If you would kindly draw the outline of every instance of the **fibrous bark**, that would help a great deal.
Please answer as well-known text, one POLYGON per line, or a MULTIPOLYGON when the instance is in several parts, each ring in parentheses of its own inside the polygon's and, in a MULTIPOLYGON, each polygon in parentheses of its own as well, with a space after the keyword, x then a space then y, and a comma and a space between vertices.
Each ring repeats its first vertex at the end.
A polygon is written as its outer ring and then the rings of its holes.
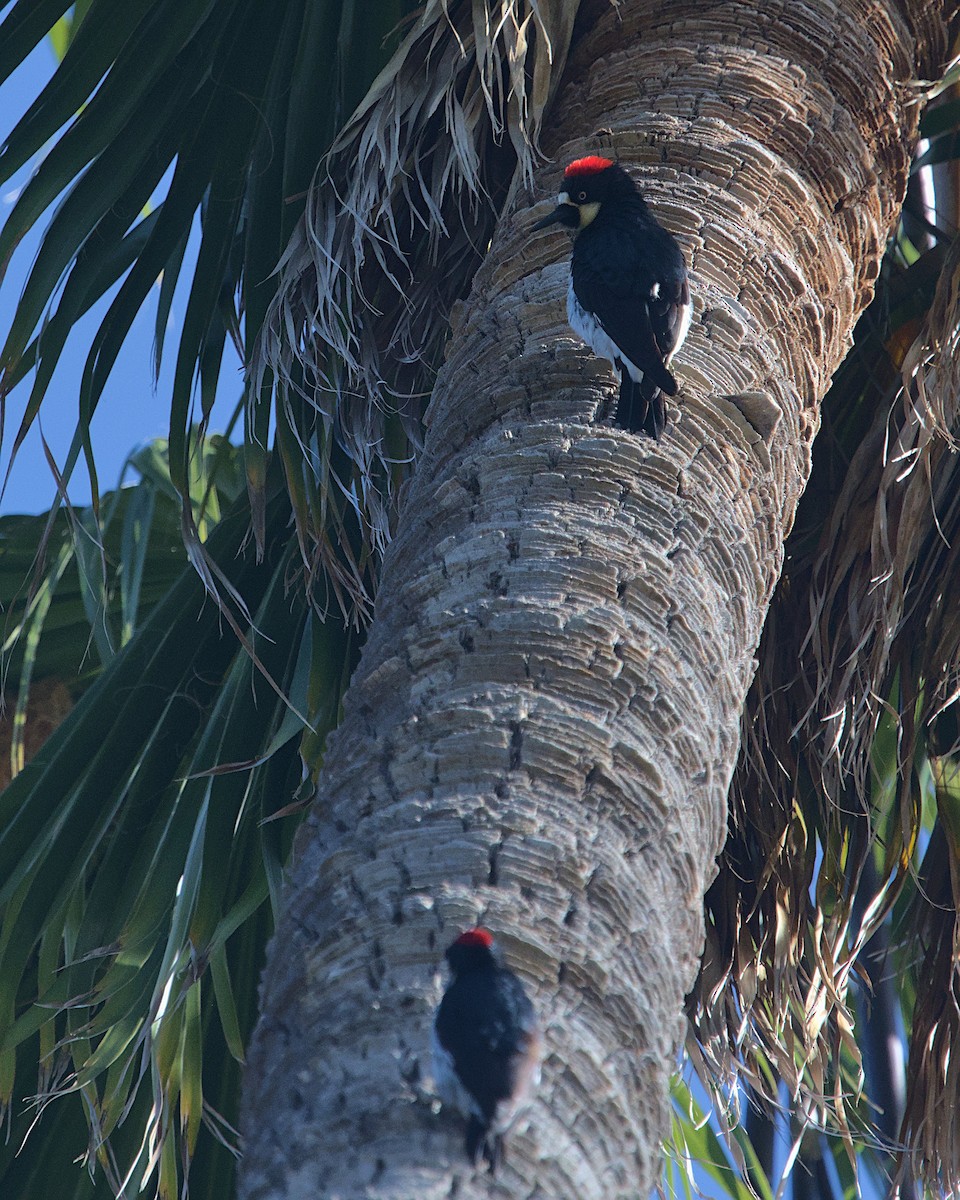
MULTIPOLYGON (((261 1021, 250 1052, 242 1197, 633 1197, 646 1194, 658 1171, 659 1142, 668 1125, 667 1084, 683 1034, 682 1006, 703 945, 702 900, 724 832, 726 791, 737 753, 739 717, 786 533, 808 473, 818 403, 870 292, 903 189, 917 113, 911 81, 943 53, 939 6, 853 3, 638 3, 586 13, 545 149, 555 163, 606 148, 635 170, 656 213, 681 239, 692 271, 697 316, 675 367, 683 388, 661 445, 593 422, 613 391, 612 375, 567 331, 563 310, 569 248, 561 236, 529 236, 532 197, 514 195, 455 327, 429 413, 426 446, 405 495, 377 600, 376 620, 327 754, 315 812, 304 827, 263 985, 261 1021), (539 1100, 513 1133, 508 1167, 492 1182, 460 1161, 460 1123, 434 1111, 429 1088, 428 1024, 440 991, 441 952, 460 929, 480 919, 498 934, 511 964, 529 981, 545 1025, 547 1054, 539 1100)), ((555 192, 560 170, 553 162, 541 171, 537 201, 555 192)))

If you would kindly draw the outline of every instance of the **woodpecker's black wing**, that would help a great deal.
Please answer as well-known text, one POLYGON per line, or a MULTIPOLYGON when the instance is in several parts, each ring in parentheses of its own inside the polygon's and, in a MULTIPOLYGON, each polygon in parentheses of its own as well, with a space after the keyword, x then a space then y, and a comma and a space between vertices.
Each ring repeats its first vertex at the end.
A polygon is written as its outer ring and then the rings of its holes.
MULTIPOLYGON (((633 432, 646 432, 659 441, 665 427, 666 411, 661 388, 653 372, 646 372, 640 382, 634 381, 627 370, 622 370, 619 402, 617 409, 617 421, 624 428, 633 432)), ((679 303, 673 298, 667 300, 653 299, 648 306, 651 328, 659 351, 663 354, 665 368, 684 335, 689 319, 690 303, 689 286, 685 277, 680 290, 679 303)), ((669 394, 675 394, 675 383, 669 394)))
POLYGON ((525 1088, 535 1067, 539 1036, 534 1009, 518 977, 507 969, 488 972, 465 974, 454 981, 444 995, 436 1016, 435 1029, 440 1046, 452 1057, 457 1076, 477 1106, 478 1114, 488 1124, 493 1121, 499 1104, 517 1097, 525 1088))
POLYGON ((436 1015, 434 1030, 441 1053, 448 1056, 457 1080, 469 1099, 469 1114, 464 1143, 468 1158, 476 1165, 481 1155, 487 1160, 491 1173, 495 1173, 504 1153, 504 1135, 536 1076, 540 1051, 540 1035, 534 1009, 519 979, 507 969, 495 969, 491 971, 468 972, 457 977, 445 993, 436 1015))
POLYGON ((572 285, 579 304, 598 320, 606 334, 633 365, 667 394, 674 395, 678 384, 664 364, 676 345, 689 295, 683 256, 670 235, 659 226, 602 224, 599 219, 576 238, 572 260, 572 285))

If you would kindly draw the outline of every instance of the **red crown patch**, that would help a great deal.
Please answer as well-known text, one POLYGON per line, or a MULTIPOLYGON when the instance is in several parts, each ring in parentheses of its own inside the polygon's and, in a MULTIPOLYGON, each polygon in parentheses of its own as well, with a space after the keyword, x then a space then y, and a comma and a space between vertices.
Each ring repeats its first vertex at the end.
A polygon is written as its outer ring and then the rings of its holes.
POLYGON ((456 939, 456 944, 464 946, 482 946, 488 949, 492 946, 494 939, 491 933, 483 927, 476 927, 465 932, 456 939))
POLYGON ((595 174, 603 171, 614 165, 613 161, 599 156, 588 156, 571 162, 565 171, 565 177, 595 174))

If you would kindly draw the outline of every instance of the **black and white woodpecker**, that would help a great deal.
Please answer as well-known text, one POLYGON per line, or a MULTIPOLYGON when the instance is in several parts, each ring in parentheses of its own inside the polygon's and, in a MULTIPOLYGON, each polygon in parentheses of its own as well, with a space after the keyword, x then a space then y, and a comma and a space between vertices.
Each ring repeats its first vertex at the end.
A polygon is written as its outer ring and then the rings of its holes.
POLYGON ((445 952, 452 978, 437 1009, 432 1032, 433 1073, 442 1103, 458 1108, 467 1118, 465 1147, 468 1158, 475 1166, 483 1156, 493 1174, 504 1157, 504 1137, 539 1081, 542 1038, 535 1012, 519 978, 501 963, 491 932, 478 926, 461 934, 445 952))
POLYGON ((571 327, 598 355, 612 362, 621 379, 616 422, 628 431, 648 433, 659 440, 666 422, 664 394, 675 395, 678 383, 667 367, 689 331, 692 309, 686 266, 677 240, 654 218, 635 183, 620 164, 596 155, 575 160, 567 167, 555 210, 532 227, 534 231, 557 223, 575 231, 566 314, 571 327))

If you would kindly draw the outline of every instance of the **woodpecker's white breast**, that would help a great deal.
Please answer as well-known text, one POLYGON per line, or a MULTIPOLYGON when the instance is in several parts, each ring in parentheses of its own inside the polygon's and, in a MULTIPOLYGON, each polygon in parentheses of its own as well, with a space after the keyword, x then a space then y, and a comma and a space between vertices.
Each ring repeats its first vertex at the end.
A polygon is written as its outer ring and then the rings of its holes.
POLYGON ((627 358, 603 328, 595 316, 583 308, 575 294, 571 277, 568 287, 567 306, 568 323, 572 329, 593 351, 599 357, 604 358, 613 363, 616 369, 618 360, 623 363, 634 382, 641 382, 644 373, 627 358))

